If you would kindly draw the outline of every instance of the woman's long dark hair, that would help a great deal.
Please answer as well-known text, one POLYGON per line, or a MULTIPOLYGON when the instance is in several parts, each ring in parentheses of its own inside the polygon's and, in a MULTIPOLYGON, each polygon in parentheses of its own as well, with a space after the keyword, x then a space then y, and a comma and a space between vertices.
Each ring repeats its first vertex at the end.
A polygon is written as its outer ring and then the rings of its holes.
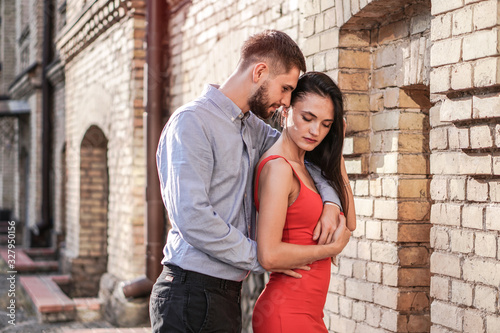
POLYGON ((307 72, 298 79, 297 87, 292 91, 291 102, 292 107, 296 101, 304 98, 309 94, 315 94, 319 96, 331 99, 334 107, 334 120, 328 133, 322 141, 314 150, 306 152, 305 157, 306 160, 313 163, 321 169, 323 177, 328 180, 332 187, 337 191, 345 213, 348 209, 348 204, 346 188, 341 173, 341 160, 343 148, 343 136, 344 128, 343 117, 344 113, 343 102, 343 97, 339 88, 329 76, 320 72, 307 72))

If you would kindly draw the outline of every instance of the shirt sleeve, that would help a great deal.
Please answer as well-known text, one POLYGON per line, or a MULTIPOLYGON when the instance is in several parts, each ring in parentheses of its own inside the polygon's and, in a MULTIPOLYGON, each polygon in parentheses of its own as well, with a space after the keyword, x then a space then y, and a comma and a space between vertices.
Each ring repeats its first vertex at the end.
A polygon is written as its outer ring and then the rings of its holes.
POLYGON ((181 236, 188 244, 214 258, 240 269, 260 272, 264 271, 258 262, 256 242, 248 238, 240 231, 231 225, 231 221, 224 221, 214 209, 209 198, 211 180, 214 162, 211 144, 203 123, 193 111, 185 111, 173 116, 161 136, 157 152, 157 164, 160 180, 162 197, 169 215, 173 228, 177 228, 181 236))
POLYGON ((324 177, 322 176, 321 171, 315 164, 306 161, 306 167, 314 181, 317 188, 322 198, 323 202, 331 202, 336 204, 342 209, 341 201, 337 193, 324 177))

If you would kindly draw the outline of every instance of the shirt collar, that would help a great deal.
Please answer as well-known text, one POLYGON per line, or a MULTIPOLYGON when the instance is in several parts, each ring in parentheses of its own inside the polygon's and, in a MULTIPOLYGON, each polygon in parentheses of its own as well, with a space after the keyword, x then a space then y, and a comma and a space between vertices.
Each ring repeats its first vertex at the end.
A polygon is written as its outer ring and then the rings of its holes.
POLYGON ((218 89, 219 85, 207 84, 203 94, 213 101, 216 106, 233 122, 240 120, 240 121, 249 117, 250 111, 244 114, 239 107, 230 99, 225 95, 218 89))

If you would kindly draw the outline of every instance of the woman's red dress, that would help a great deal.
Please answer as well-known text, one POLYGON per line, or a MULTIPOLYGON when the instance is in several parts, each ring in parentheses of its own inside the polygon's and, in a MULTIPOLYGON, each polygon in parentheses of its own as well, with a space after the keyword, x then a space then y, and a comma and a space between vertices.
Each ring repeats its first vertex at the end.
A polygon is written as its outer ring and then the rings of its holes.
MULTIPOLYGON (((252 323, 254 333, 279 333, 328 332, 323 321, 323 310, 326 299, 330 278, 331 264, 330 257, 310 264, 311 271, 300 271, 302 278, 298 279, 279 273, 271 273, 269 281, 257 301, 253 312, 252 323)), ((290 165, 300 184, 300 191, 298 197, 288 208, 283 232, 282 241, 295 244, 306 245, 316 245, 317 241, 313 241, 313 232, 322 213, 323 205, 320 195, 307 187, 303 183, 290 165)), ((282 158, 290 164, 283 156, 273 155, 263 160, 259 165, 257 172, 254 197, 257 210, 259 210, 259 203, 257 195, 259 178, 263 166, 270 160, 282 158)))

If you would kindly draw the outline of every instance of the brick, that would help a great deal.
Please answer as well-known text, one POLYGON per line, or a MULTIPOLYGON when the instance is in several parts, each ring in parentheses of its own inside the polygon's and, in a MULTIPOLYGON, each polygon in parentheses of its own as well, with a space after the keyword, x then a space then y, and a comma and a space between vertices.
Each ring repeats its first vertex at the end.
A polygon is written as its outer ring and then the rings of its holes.
POLYGON ((431 324, 430 316, 428 315, 410 315, 409 318, 407 325, 409 333, 410 332, 429 332, 429 331, 431 324))
POLYGON ((380 322, 381 316, 381 312, 380 307, 370 304, 369 303, 366 307, 366 316, 365 323, 369 325, 374 327, 378 327, 380 322))
POLYGON ((462 330, 463 313, 463 309, 459 308, 459 307, 447 304, 440 301, 435 301, 431 304, 432 322, 455 330, 462 330))
POLYGON ((464 98, 466 99, 454 100, 446 99, 443 103, 441 107, 440 114, 440 121, 447 121, 451 122, 451 121, 471 119, 472 115, 472 98, 464 98))
POLYGON ((451 178, 449 182, 449 199, 452 200, 465 200, 465 179, 461 178, 451 178))
POLYGON ((422 286, 430 286, 430 272, 428 268, 400 268, 398 272, 398 285, 401 286, 411 287, 422 286))
POLYGON ((370 111, 383 111, 383 93, 371 93, 369 97, 370 99, 370 111))
POLYGON ((465 205, 462 210, 462 226, 464 227, 478 229, 483 229, 483 208, 479 206, 467 205, 465 205))
POLYGON ((398 266, 386 264, 384 264, 382 269, 383 283, 385 285, 390 286, 394 286, 394 287, 398 286, 398 266))
POLYGON ((380 240, 382 239, 381 234, 382 236, 381 222, 379 221, 367 221, 366 224, 366 237, 367 239, 380 240))
POLYGON ((472 7, 468 6, 454 12, 453 13, 453 18, 452 33, 454 36, 472 32, 473 20, 472 7))
POLYGON ((392 221, 382 221, 382 236, 384 241, 391 242, 397 242, 398 240, 398 225, 396 222, 392 221))
POLYGON ((320 50, 323 51, 338 47, 339 45, 339 31, 336 29, 332 29, 321 34, 320 37, 320 50))
POLYGON ((498 22, 498 1, 483 1, 474 6, 473 23, 475 30, 480 30, 494 27, 498 22))
POLYGON ((404 20, 388 24, 379 28, 378 39, 379 44, 389 43, 389 42, 409 36, 409 26, 404 20))
POLYGON ((498 181, 491 181, 489 184, 489 189, 490 200, 493 202, 500 202, 500 182, 498 181))
POLYGON ((432 68, 430 74, 430 93, 439 93, 449 91, 451 86, 451 74, 452 66, 444 66, 436 68, 432 68))
POLYGON ((449 241, 449 235, 447 230, 439 227, 433 226, 430 231, 430 244, 432 248, 439 250, 448 250, 450 242, 449 241))
POLYGON ((358 300, 372 302, 373 300, 373 285, 370 283, 363 282, 355 280, 348 279, 346 282, 346 296, 358 300))
POLYGON ((467 185, 467 199, 470 201, 487 201, 488 197, 488 183, 474 179, 473 178, 468 180, 467 185))
POLYGON ((439 15, 432 18, 431 23, 431 40, 433 41, 448 38, 451 36, 452 24, 452 13, 448 13, 443 15, 439 15))
POLYGON ((500 147, 500 124, 496 124, 495 127, 494 131, 495 143, 496 147, 500 147))
POLYGON ((347 158, 345 159, 345 163, 346 169, 348 174, 361 174, 363 170, 362 166, 362 162, 360 158, 347 158))
POLYGON ((374 68, 378 69, 383 67, 392 65, 396 65, 398 51, 397 53, 396 49, 396 45, 392 44, 381 47, 374 51, 374 68))
POLYGON ((396 66, 390 66, 374 70, 372 73, 372 86, 377 89, 383 89, 383 88, 396 86, 397 68, 396 66))
POLYGON ((431 256, 431 272, 433 273, 459 278, 461 277, 461 271, 460 258, 455 255, 442 253, 438 252, 434 252, 431 256))
POLYGON ((473 118, 478 119, 485 119, 489 118, 500 117, 500 95, 491 95, 487 96, 473 96, 473 118))
POLYGON ((377 178, 373 180, 368 181, 370 182, 370 192, 372 196, 377 197, 381 196, 382 190, 382 178, 377 178))
POLYGON ((465 61, 489 56, 493 56, 498 55, 499 50, 498 39, 498 30, 494 29, 491 30, 479 31, 465 37, 463 41, 463 58, 465 61))
POLYGON ((339 312, 342 316, 347 317, 351 317, 352 315, 352 306, 353 300, 345 297, 339 297, 339 312))
POLYGON ((396 153, 389 153, 382 155, 372 155, 369 164, 370 162, 369 168, 370 172, 378 174, 396 174, 398 171, 398 159, 399 155, 396 153))
POLYGON ((360 302, 355 302, 353 303, 352 312, 352 319, 358 321, 363 321, 366 317, 366 307, 364 303, 360 302))
POLYGON ((371 243, 367 241, 359 240, 358 245, 358 258, 360 259, 369 260, 367 261, 371 260, 371 243))
POLYGON ((431 67, 438 67, 444 65, 458 63, 461 57, 461 49, 462 41, 459 39, 449 39, 437 41, 431 46, 430 61, 431 67))
POLYGON ((463 333, 468 333, 485 332, 484 327, 484 320, 480 312, 472 309, 466 309, 464 312, 463 333))
POLYGON ((371 62, 370 53, 368 52, 354 50, 344 49, 339 49, 339 67, 342 68, 368 69, 372 68, 371 67, 371 62))
POLYGON ((496 57, 489 57, 491 58, 486 58, 475 61, 474 70, 474 87, 486 87, 494 85, 500 83, 500 58, 496 57))
POLYGON ((474 126, 470 128, 470 138, 471 148, 477 149, 478 148, 488 148, 492 147, 493 143, 493 142, 490 129, 488 125, 482 125, 480 126, 474 126))
POLYGON ((329 310, 328 311, 335 313, 339 313, 339 296, 335 294, 327 293, 327 296, 325 304, 325 308, 329 310))
POLYGON ((398 170, 396 171, 400 174, 411 175, 426 175, 428 172, 428 160, 427 156, 423 155, 407 154, 399 154, 397 164, 398 170))
POLYGON ((301 48, 303 53, 305 57, 318 53, 320 50, 320 39, 319 35, 315 35, 306 39, 305 39, 304 43, 301 48))
POLYGON ((340 47, 366 47, 370 45, 370 31, 368 30, 360 30, 358 31, 353 31, 345 32, 340 34, 340 47))
POLYGON ((485 154, 485 155, 470 156, 464 153, 459 154, 459 174, 466 175, 491 175, 492 160, 490 156, 485 154))
POLYGON ((398 218, 398 202, 394 200, 380 200, 376 199, 374 202, 374 217, 376 218, 383 219, 387 219, 394 220, 398 218))
POLYGON ((472 63, 468 62, 466 63, 460 63, 453 66, 451 72, 451 88, 454 90, 458 90, 469 89, 473 87, 473 74, 472 67, 473 69, 472 63))
POLYGON ((388 263, 393 264, 397 262, 398 258, 398 254, 397 247, 392 244, 375 242, 372 245, 372 260, 376 262, 388 263))
POLYGON ((360 179, 355 181, 355 195, 358 196, 365 196, 369 195, 369 181, 365 179, 365 180, 360 179))
MULTIPOLYGON (((373 262, 368 262, 367 264, 367 268, 366 277, 367 281, 377 283, 381 283, 382 281, 382 264, 373 262)), ((375 298, 377 294, 377 289, 380 286, 376 286, 375 289, 375 298)), ((376 300, 374 302, 378 303, 376 300)))
POLYGON ((333 274, 330 279, 329 290, 331 292, 340 295, 345 295, 345 278, 341 276, 334 274, 333 274))
POLYGON ((432 180, 430 184, 430 188, 431 198, 434 200, 438 200, 442 201, 447 199, 448 197, 448 179, 443 177, 435 176, 432 180))
POLYGON ((429 309, 430 304, 429 295, 427 291, 423 292, 416 291, 416 292, 410 291, 412 292, 399 292, 399 296, 397 310, 410 311, 410 310, 417 311, 425 311, 429 309))
POLYGON ((463 0, 451 0, 449 1, 432 1, 431 12, 432 15, 435 15, 443 13, 454 10, 463 6, 463 0))
POLYGON ((432 224, 438 224, 456 226, 460 226, 461 205, 447 203, 439 204, 437 203, 431 206, 431 213, 430 220, 432 224))
POLYGON ((493 156, 492 165, 493 163, 493 175, 500 175, 500 156, 493 156))
POLYGON ((470 231, 458 230, 452 230, 450 234, 451 236, 451 250, 454 252, 471 253, 473 249, 473 238, 474 234, 470 231))
POLYGON ((487 329, 486 333, 495 333, 500 331, 500 317, 497 315, 493 315, 495 316, 487 316, 486 319, 486 325, 487 329))
POLYGON ((366 94, 351 94, 347 93, 343 95, 345 100, 344 106, 345 110, 352 111, 368 111, 370 110, 369 101, 369 96, 366 94))
POLYGON ((375 285, 373 289, 374 291, 374 295, 373 302, 380 305, 387 307, 391 309, 396 309, 398 305, 398 299, 399 293, 398 288, 390 287, 385 286, 375 285))
POLYGON ((500 230, 500 217, 499 219, 500 213, 500 207, 487 207, 486 210, 486 228, 490 230, 500 230))
POLYGON ((340 71, 339 74, 339 84, 344 90, 353 91, 368 91, 368 72, 349 73, 340 71))
POLYGON ((500 264, 494 261, 477 258, 465 258, 463 265, 463 279, 467 281, 479 282, 484 284, 497 287, 500 282, 500 264))
POLYGON ((435 128, 430 131, 429 142, 429 146, 431 150, 442 150, 447 149, 448 145, 448 128, 435 128))
POLYGON ((448 128, 448 138, 449 148, 452 149, 465 149, 470 147, 470 143, 469 132, 468 128, 458 128, 454 126, 448 128))
POLYGON ((490 312, 496 312, 497 295, 498 293, 497 289, 478 285, 475 288, 474 306, 479 309, 481 309, 490 312))
POLYGON ((436 299, 447 301, 449 299, 450 285, 449 279, 444 277, 436 276, 431 276, 430 296, 436 299))
POLYGON ((482 257, 486 257, 495 258, 497 254, 497 242, 496 238, 494 234, 483 233, 478 231, 475 235, 475 254, 482 257))
POLYGON ((382 181, 382 192, 383 196, 387 197, 391 197, 393 198, 397 197, 398 180, 394 178, 384 178, 382 181))
POLYGON ((428 189, 430 180, 426 179, 399 179, 398 193, 398 197, 403 198, 427 198, 429 190, 428 189))
POLYGON ((470 306, 472 305, 473 297, 473 286, 470 284, 461 281, 455 280, 453 280, 452 283, 452 299, 451 297, 452 302, 462 304, 460 305, 470 306))
POLYGON ((383 333, 388 332, 385 330, 389 330, 391 332, 396 332, 398 329, 397 324, 398 326, 398 316, 399 318, 398 312, 393 310, 389 309, 382 308, 381 320, 380 325, 381 328, 386 329, 384 330, 380 329, 378 333, 383 333))

